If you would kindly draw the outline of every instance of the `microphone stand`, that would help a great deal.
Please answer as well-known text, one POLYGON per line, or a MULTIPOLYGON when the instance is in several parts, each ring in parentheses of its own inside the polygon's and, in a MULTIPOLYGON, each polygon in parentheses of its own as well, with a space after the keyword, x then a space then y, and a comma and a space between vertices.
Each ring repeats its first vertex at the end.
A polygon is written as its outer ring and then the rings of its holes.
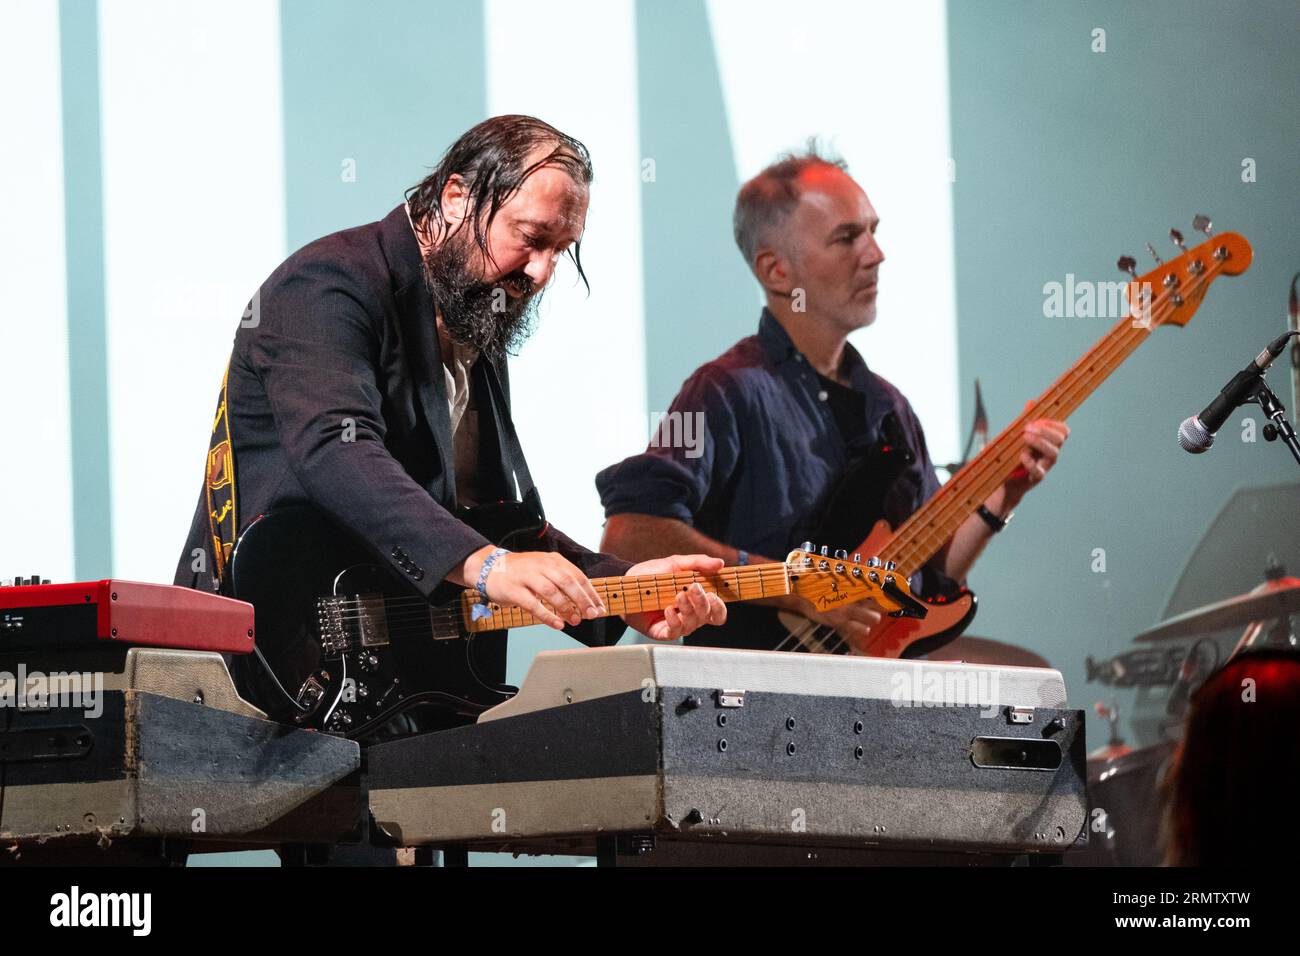
POLYGON ((1268 386, 1261 375, 1258 383, 1249 401, 1260 405, 1261 409, 1271 422, 1263 427, 1263 434, 1266 440, 1271 442, 1280 436, 1290 450, 1298 465, 1300 465, 1300 443, 1297 439, 1296 431, 1286 417, 1285 409, 1277 397, 1268 386))

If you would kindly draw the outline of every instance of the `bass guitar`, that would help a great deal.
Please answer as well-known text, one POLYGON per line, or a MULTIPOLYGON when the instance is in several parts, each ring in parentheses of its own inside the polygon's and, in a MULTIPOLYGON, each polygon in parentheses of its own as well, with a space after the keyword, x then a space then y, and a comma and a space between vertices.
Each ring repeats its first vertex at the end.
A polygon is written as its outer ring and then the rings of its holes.
MULTIPOLYGON (((1192 225, 1210 238, 1189 250, 1176 229, 1170 235, 1184 253, 1138 277, 1132 257, 1122 257, 1117 265, 1133 278, 1125 287, 1130 312, 956 474, 935 495, 898 527, 893 527, 863 503, 884 500, 884 487, 912 461, 912 451, 885 428, 882 442, 838 486, 823 514, 817 532, 822 540, 862 540, 856 551, 873 555, 897 568, 900 577, 910 578, 945 545, 972 513, 1016 470, 1024 447, 1023 434, 1026 423, 1041 418, 1065 420, 1161 325, 1185 326, 1199 307, 1209 287, 1219 275, 1238 275, 1249 267, 1253 254, 1249 243, 1237 233, 1212 234, 1208 217, 1197 216, 1192 225)), ((963 587, 954 593, 920 597, 930 611, 925 617, 883 618, 871 629, 866 646, 853 652, 892 658, 917 656, 934 650, 961 634, 976 612, 976 597, 963 587)), ((850 653, 848 642, 831 629, 794 613, 781 612, 774 626, 769 615, 767 648, 828 653, 850 653)), ((751 618, 767 609, 753 608, 751 618)))

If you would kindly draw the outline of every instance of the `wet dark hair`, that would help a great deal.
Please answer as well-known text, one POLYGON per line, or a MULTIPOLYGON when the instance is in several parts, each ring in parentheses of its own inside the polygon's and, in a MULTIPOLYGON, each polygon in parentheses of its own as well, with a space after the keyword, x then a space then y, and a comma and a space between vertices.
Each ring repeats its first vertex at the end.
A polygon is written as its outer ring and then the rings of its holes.
POLYGON ((1300 776, 1300 655, 1290 649, 1264 649, 1240 654, 1210 676, 1193 696, 1184 737, 1163 786, 1168 805, 1162 834, 1166 847, 1166 862, 1175 865, 1238 865, 1272 859, 1286 859, 1300 852, 1300 833, 1290 823, 1300 776), (1252 694, 1244 695, 1245 680, 1252 680, 1252 694))
MULTIPOLYGON (((566 171, 575 182, 584 186, 592 183, 593 171, 589 152, 581 142, 534 117, 525 115, 501 115, 481 122, 462 135, 446 152, 430 174, 405 193, 415 228, 434 236, 446 226, 440 204, 442 193, 453 175, 461 177, 470 195, 469 216, 473 229, 473 238, 487 261, 492 261, 487 242, 487 232, 503 204, 513 196, 533 172, 545 166, 556 166, 566 171), (550 145, 551 151, 529 163, 530 159, 539 147, 550 145)), ((580 242, 575 242, 569 253, 585 286, 589 287, 580 259, 580 242)))

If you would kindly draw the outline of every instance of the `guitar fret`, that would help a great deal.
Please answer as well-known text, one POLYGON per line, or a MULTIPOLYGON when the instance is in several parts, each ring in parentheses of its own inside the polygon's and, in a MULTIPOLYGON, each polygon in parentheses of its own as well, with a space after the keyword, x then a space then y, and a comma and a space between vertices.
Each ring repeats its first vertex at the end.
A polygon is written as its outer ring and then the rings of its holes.
POLYGON ((1041 396, 909 519, 900 526, 881 558, 896 561, 900 571, 909 576, 919 570, 1017 467, 1021 450, 1025 447, 1021 436, 1026 422, 1039 417, 1065 418, 1080 406, 1087 397, 1124 362, 1150 332, 1150 328, 1141 328, 1135 336, 1132 319, 1124 318, 1108 332, 1041 396), (1070 394, 1081 385, 1080 394, 1070 394))
MULTIPOLYGON (((711 575, 687 571, 667 572, 661 574, 593 579, 590 583, 603 600, 609 615, 633 614, 663 609, 675 603, 678 594, 694 583, 699 583, 706 592, 716 594, 725 601, 749 600, 790 593, 786 565, 777 563, 723 569, 711 575)), ((472 592, 467 591, 461 604, 466 628, 471 632, 528 626, 539 622, 531 612, 517 607, 504 607, 493 602, 488 604, 492 614, 475 620, 469 608, 479 603, 472 592)))

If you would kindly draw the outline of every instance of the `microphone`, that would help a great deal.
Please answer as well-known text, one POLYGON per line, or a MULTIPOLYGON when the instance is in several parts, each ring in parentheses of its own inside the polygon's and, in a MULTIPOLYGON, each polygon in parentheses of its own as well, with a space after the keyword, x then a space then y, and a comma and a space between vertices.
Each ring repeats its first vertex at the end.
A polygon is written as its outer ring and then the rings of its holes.
POLYGON ((1215 435, 1232 412, 1238 407, 1250 399, 1259 384, 1263 374, 1286 347, 1289 339, 1296 332, 1288 331, 1273 341, 1241 371, 1236 374, 1202 412, 1183 421, 1179 428, 1178 439, 1180 446, 1189 453, 1200 454, 1212 447, 1215 435))

